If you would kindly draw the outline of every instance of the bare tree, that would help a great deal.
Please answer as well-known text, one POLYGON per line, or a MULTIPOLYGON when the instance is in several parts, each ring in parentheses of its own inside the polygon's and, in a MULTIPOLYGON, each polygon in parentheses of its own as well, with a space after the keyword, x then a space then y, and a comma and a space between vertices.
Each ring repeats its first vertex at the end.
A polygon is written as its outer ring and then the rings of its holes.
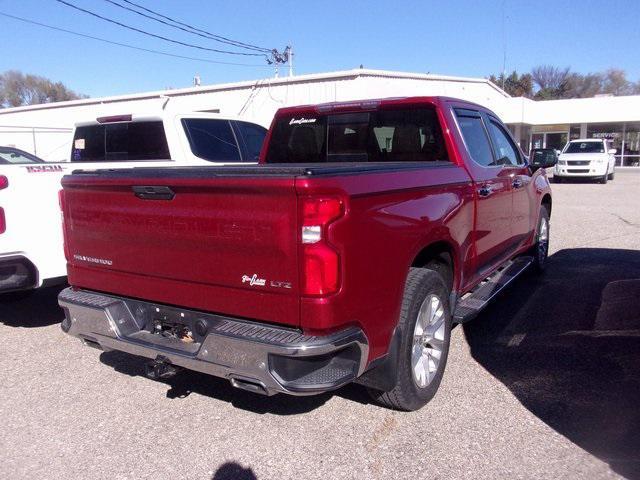
POLYGON ((65 85, 60 82, 54 82, 43 77, 29 74, 25 75, 20 71, 10 70, 0 74, 0 108, 5 107, 12 107, 77 99, 87 97, 84 95, 80 95, 69 89, 65 85))
POLYGON ((535 97, 541 99, 554 99, 565 98, 570 88, 570 67, 560 68, 547 65, 544 65, 533 68, 531 74, 534 85, 538 87, 535 97))
POLYGON ((565 84, 570 74, 570 67, 560 68, 547 65, 541 65, 533 68, 531 73, 533 82, 540 89, 559 89, 565 84))
POLYGON ((610 69, 605 72, 603 81, 602 90, 603 93, 610 94, 617 96, 622 95, 629 95, 634 93, 634 86, 631 82, 627 80, 625 71, 620 69, 610 69))
POLYGON ((587 98, 592 97, 603 92, 602 91, 603 75, 599 73, 591 73, 584 75, 576 73, 569 74, 568 83, 569 88, 566 93, 566 98, 587 98))

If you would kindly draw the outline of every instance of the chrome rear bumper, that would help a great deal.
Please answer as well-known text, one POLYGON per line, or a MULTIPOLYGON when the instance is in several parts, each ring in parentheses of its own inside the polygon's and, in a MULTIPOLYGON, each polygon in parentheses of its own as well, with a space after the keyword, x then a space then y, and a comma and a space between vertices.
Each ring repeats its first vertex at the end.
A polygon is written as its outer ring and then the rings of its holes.
POLYGON ((360 329, 352 327, 324 336, 309 336, 295 330, 184 309, 81 290, 67 288, 60 293, 58 300, 66 315, 61 327, 66 333, 79 338, 86 344, 106 350, 117 350, 228 379, 237 387, 269 395, 280 392, 297 395, 313 394, 335 389, 352 381, 364 372, 368 356, 368 341, 360 329), (193 333, 193 340, 187 343, 175 337, 153 333, 153 326, 163 321, 186 325, 193 333))

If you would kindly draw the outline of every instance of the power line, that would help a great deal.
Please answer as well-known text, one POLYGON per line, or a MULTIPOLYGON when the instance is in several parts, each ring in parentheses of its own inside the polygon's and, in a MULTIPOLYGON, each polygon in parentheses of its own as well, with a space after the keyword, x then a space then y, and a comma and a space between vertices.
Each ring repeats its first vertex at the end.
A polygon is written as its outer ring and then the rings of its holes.
POLYGON ((197 28, 185 23, 159 13, 143 6, 127 0, 122 0, 126 3, 135 7, 132 8, 112 0, 103 0, 108 3, 141 16, 171 27, 205 38, 226 44, 241 48, 263 52, 270 53, 271 49, 260 47, 231 39, 197 28), (143 13, 135 9, 136 8, 152 14, 153 16, 143 13))
POLYGON ((188 43, 166 37, 145 31, 103 16, 73 4, 64 0, 54 0, 57 2, 105 21, 142 34, 176 44, 189 47, 212 52, 244 56, 257 56, 266 58, 266 54, 257 53, 237 52, 215 49, 198 45, 188 43))
POLYGON ((257 64, 248 64, 218 61, 181 55, 150 49, 134 46, 110 40, 57 27, 1 12, 0 15, 9 18, 49 29, 66 33, 81 37, 90 39, 114 45, 145 52, 171 57, 197 61, 215 64, 219 64, 237 66, 269 68, 269 65, 257 64))

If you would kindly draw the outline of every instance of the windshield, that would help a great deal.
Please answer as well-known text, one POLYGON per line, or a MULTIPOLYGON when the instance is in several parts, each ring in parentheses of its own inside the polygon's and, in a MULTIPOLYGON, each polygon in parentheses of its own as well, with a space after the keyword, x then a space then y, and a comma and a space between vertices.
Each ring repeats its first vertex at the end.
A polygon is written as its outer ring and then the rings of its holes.
POLYGON ((74 137, 72 148, 72 162, 128 161, 153 160, 168 160, 170 156, 165 133, 162 121, 145 121, 141 122, 127 122, 107 124, 100 124, 77 127, 74 137))
POLYGON ((599 141, 589 141, 587 142, 570 142, 563 153, 604 153, 604 146, 603 142, 599 141))
POLYGON ((447 161, 448 157, 436 112, 433 108, 420 108, 418 109, 399 109, 368 112, 282 116, 277 121, 270 141, 266 159, 267 163, 367 162, 447 161))
POLYGON ((9 147, 0 147, 0 164, 24 164, 43 163, 43 161, 37 157, 21 150, 9 147))

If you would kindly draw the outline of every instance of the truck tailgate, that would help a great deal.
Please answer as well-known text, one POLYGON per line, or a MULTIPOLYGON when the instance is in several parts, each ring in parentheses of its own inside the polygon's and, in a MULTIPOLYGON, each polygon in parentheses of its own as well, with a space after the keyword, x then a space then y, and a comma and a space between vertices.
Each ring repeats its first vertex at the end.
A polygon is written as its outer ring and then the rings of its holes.
POLYGON ((297 205, 294 175, 267 176, 225 175, 183 175, 184 169, 171 173, 140 175, 133 171, 102 172, 69 176, 63 179, 64 192, 66 247, 70 283, 75 286, 184 307, 295 326, 299 326, 299 310, 297 248, 297 205))

